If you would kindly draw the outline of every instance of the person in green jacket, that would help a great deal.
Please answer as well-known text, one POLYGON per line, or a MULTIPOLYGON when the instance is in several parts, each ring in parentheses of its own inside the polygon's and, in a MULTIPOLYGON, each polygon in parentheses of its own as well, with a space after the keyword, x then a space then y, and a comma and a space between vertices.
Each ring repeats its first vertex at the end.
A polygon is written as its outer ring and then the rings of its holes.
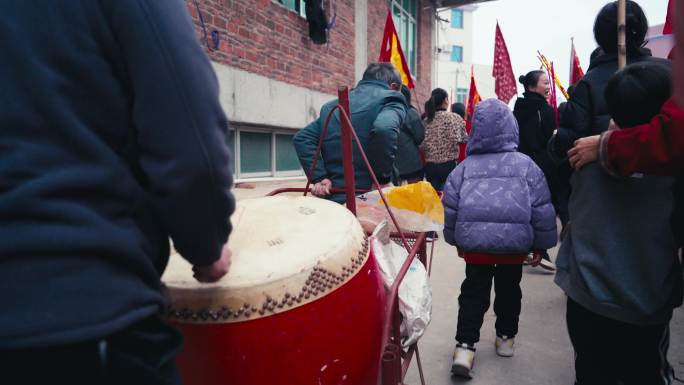
MULTIPOLYGON (((367 67, 362 79, 354 89, 350 91, 350 100, 351 120, 360 142, 380 183, 385 184, 389 183, 393 175, 398 136, 406 115, 408 106, 404 97, 399 91, 402 83, 400 74, 391 63, 372 63, 367 67)), ((344 194, 331 194, 331 188, 344 188, 344 176, 340 136, 341 127, 339 113, 335 113, 335 117, 331 121, 322 147, 321 156, 312 172, 311 168, 325 120, 332 109, 339 103, 336 99, 325 104, 321 109, 319 118, 297 133, 293 141, 300 162, 309 179, 314 183, 312 194, 341 203, 345 200, 344 194)), ((372 179, 355 144, 353 153, 356 189, 371 189, 372 179)))

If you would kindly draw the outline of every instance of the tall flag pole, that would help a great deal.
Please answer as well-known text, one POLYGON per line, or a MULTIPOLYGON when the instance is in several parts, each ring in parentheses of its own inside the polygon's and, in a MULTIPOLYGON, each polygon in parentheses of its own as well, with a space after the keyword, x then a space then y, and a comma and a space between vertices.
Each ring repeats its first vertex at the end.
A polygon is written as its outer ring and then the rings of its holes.
POLYGON ((492 74, 495 79, 495 91, 498 98, 507 104, 517 93, 517 85, 513 71, 509 53, 501 30, 497 20, 495 39, 494 61, 492 74))
POLYGON ((554 74, 555 78, 551 78, 551 65, 547 58, 539 51, 537 50, 538 58, 542 64, 542 69, 546 69, 547 72, 552 83, 554 83, 563 94, 567 101, 569 99, 569 95, 558 76, 554 74))
POLYGON ((380 51, 379 62, 390 62, 395 66, 401 75, 402 79, 402 83, 411 89, 415 87, 405 56, 401 47, 401 45, 393 20, 391 12, 388 10, 382 43, 380 51))
MULTIPOLYGON (((474 75, 474 69, 471 65, 471 73, 470 86, 469 93, 466 106, 466 132, 470 134, 472 126, 472 119, 474 115, 475 108, 480 101, 481 101, 481 97, 477 89, 475 80, 474 75)), ((459 144, 459 162, 465 159, 466 153, 467 144, 459 144)))
MULTIPOLYGON (((559 127, 558 126, 558 109, 557 96, 556 92, 557 90, 555 82, 551 82, 552 87, 551 88, 551 94, 549 100, 549 102, 552 106, 554 110, 555 120, 555 128, 559 127)), ((551 62, 550 76, 548 77, 553 80, 556 76, 555 71, 554 64, 555 63, 551 62)))
POLYGON ((571 38, 571 59, 569 83, 572 86, 578 83, 584 75, 584 72, 581 66, 579 57, 578 56, 574 44, 574 38, 571 38))

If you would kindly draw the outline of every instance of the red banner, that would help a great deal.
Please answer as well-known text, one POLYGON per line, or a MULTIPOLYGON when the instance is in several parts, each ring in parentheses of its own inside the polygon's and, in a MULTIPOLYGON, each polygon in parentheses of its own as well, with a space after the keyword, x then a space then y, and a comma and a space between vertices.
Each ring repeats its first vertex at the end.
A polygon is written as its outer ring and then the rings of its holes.
POLYGON ((517 93, 517 86, 514 73, 513 72, 509 54, 503 35, 497 22, 496 28, 493 73, 492 75, 495 79, 495 91, 498 98, 507 104, 517 93))

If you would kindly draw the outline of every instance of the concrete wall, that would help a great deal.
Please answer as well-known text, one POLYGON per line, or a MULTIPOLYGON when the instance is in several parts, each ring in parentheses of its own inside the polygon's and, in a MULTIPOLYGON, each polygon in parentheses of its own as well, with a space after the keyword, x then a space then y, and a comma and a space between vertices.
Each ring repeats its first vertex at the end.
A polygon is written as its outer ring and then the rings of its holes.
POLYGON ((302 128, 317 118, 322 105, 332 99, 336 98, 336 95, 322 93, 306 88, 293 85, 218 63, 213 63, 220 83, 220 97, 221 103, 228 116, 230 121, 255 125, 297 129, 302 128))

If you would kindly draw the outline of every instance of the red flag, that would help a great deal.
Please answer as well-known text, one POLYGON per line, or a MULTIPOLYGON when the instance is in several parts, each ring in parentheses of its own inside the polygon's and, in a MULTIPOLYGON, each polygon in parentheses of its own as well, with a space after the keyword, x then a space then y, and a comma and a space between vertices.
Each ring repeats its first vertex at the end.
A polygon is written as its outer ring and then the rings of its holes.
POLYGON ((513 96, 517 94, 517 86, 514 73, 513 72, 509 53, 503 36, 497 21, 496 29, 493 74, 492 74, 495 79, 495 91, 498 98, 507 104, 513 96))
MULTIPOLYGON (((556 91, 557 91, 555 82, 551 81, 551 90, 550 95, 549 102, 552 106, 554 110, 555 118, 555 127, 558 128, 558 109, 557 96, 556 91)), ((552 61, 549 76, 550 79, 555 79, 555 73, 554 64, 552 61)))
MULTIPOLYGON (((471 79, 470 84, 469 95, 467 100, 466 111, 466 132, 470 135, 472 124, 472 120, 474 113, 475 108, 477 104, 481 101, 481 97, 477 89, 475 81, 473 68, 471 66, 471 79)), ((466 153, 466 144, 459 144, 459 162, 465 159, 466 153)))
POLYGON ((379 62, 390 62, 395 66, 402 76, 402 83, 409 88, 414 88, 413 80, 399 40, 393 20, 391 12, 388 11, 380 53, 379 62))
POLYGON ((571 57, 570 76, 570 80, 569 84, 574 85, 579 82, 584 75, 584 71, 582 70, 579 58, 575 49, 574 42, 573 38, 571 46, 571 57))
POLYGON ((663 35, 673 34, 674 27, 673 23, 674 7, 675 1, 673 0, 669 0, 667 14, 665 24, 663 30, 663 35))

